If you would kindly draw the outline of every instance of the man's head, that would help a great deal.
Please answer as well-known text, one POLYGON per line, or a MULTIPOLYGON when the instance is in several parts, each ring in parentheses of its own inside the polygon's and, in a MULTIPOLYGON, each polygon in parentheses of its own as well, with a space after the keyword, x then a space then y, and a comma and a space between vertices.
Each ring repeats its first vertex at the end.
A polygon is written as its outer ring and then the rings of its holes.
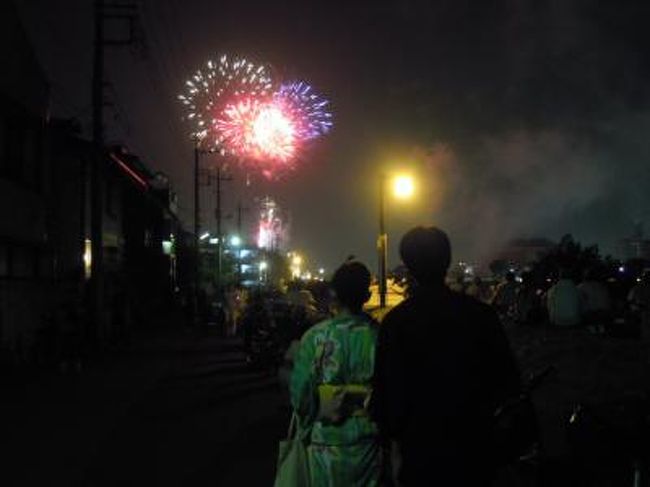
POLYGON ((436 227, 416 227, 407 232, 401 239, 399 250, 402 260, 413 277, 422 285, 442 284, 451 260, 451 247, 448 237, 445 232, 436 227))
POLYGON ((338 268, 334 274, 331 283, 332 288, 340 304, 352 310, 356 310, 361 309, 364 303, 369 299, 370 295, 369 289, 371 278, 370 272, 362 263, 355 261, 348 261, 338 268))

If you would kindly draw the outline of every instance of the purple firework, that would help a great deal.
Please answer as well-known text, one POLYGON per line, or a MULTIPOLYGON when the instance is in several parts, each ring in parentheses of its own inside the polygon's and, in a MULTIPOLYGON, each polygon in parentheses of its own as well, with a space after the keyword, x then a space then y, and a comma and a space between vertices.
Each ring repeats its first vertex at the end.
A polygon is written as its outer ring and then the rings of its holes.
POLYGON ((310 85, 302 81, 296 81, 282 84, 274 94, 274 100, 292 113, 292 119, 297 121, 298 135, 301 139, 306 140, 313 139, 323 135, 329 132, 333 126, 332 115, 327 109, 329 102, 318 95, 314 93, 310 85))

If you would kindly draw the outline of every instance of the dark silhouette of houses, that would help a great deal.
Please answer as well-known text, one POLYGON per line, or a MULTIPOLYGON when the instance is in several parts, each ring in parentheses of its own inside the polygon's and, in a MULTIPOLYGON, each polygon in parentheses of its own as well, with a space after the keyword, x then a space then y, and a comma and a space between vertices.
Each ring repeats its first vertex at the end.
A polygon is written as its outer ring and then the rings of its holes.
MULTIPOLYGON (((48 85, 11 2, 0 2, 0 61, 4 69, 0 81, 0 362, 41 362, 52 357, 61 327, 88 338, 89 316, 86 299, 91 258, 90 229, 90 163, 98 158, 97 147, 81 136, 78 123, 70 120, 50 120, 48 116, 48 85)), ((102 150, 103 175, 103 245, 105 278, 104 319, 99 330, 93 330, 94 345, 102 346, 124 340, 132 327, 151 324, 174 308, 176 297, 185 290, 177 278, 184 268, 190 269, 191 251, 184 247, 184 232, 176 214, 177 200, 165 175, 151 171, 140 158, 119 147, 102 150)))
POLYGON ((20 22, 12 2, 0 2, 0 62, 3 68, 0 78, 0 351, 5 359, 27 360, 38 329, 43 321, 43 312, 49 305, 49 290, 52 273, 52 258, 49 243, 48 210, 48 172, 46 148, 46 129, 48 113, 48 84, 20 22))

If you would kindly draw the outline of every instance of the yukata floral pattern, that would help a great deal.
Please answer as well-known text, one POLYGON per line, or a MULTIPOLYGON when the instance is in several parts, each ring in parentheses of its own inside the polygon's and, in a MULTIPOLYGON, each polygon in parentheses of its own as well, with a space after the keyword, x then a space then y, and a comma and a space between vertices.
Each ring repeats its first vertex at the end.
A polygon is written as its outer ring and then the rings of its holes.
POLYGON ((312 486, 375 486, 379 484, 381 465, 377 425, 366 415, 352 415, 334 423, 318 417, 319 410, 318 385, 364 385, 369 387, 373 375, 378 327, 368 316, 343 314, 315 325, 303 336, 294 364, 291 382, 291 397, 293 406, 298 414, 303 431, 309 432, 308 456, 312 486))

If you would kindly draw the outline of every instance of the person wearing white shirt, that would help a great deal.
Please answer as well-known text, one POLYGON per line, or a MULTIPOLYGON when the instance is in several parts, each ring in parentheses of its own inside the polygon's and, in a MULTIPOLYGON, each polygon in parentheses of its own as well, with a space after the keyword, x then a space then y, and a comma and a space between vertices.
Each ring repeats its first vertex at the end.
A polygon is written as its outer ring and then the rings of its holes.
POLYGON ((561 271, 560 278, 556 284, 550 288, 547 294, 547 307, 550 324, 557 326, 574 326, 580 324, 580 301, 578 289, 575 284, 569 277, 567 271, 561 271))

